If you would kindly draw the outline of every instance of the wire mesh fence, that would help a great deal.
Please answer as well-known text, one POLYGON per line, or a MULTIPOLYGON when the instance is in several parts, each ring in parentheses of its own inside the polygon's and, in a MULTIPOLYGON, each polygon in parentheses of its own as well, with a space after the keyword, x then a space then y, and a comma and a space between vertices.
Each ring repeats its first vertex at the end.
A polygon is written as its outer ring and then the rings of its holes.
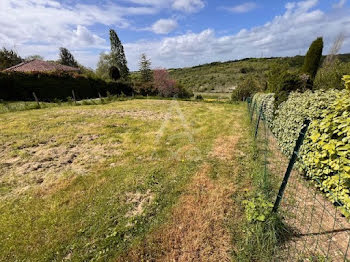
MULTIPOLYGON (((344 215, 344 210, 346 207, 339 198, 339 191, 333 191, 325 189, 320 180, 310 173, 314 171, 308 169, 299 151, 300 146, 307 131, 308 123, 304 122, 304 127, 300 131, 299 138, 295 143, 294 151, 291 157, 287 158, 281 151, 278 146, 277 141, 267 124, 262 107, 258 108, 257 104, 248 99, 248 109, 250 116, 251 122, 254 128, 254 135, 258 145, 260 154, 263 154, 263 166, 265 179, 269 179, 273 181, 273 186, 270 194, 275 200, 274 212, 279 212, 283 218, 286 234, 285 240, 276 249, 276 259, 290 261, 350 261, 350 224, 348 219, 344 215)), ((339 185, 341 181, 341 174, 337 174, 339 178, 339 185)))

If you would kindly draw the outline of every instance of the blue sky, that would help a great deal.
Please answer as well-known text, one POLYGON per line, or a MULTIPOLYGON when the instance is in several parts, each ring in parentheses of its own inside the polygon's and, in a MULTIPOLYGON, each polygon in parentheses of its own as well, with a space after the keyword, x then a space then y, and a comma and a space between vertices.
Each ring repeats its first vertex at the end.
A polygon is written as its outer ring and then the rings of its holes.
POLYGON ((247 57, 289 56, 305 53, 310 43, 318 36, 323 36, 325 40, 325 54, 329 50, 334 40, 340 33, 346 37, 341 52, 350 52, 350 6, 347 0, 317 0, 287 1, 267 0, 263 1, 225 0, 84 0, 0 0, 0 46, 16 49, 22 57, 39 54, 50 60, 58 58, 58 48, 62 46, 69 48, 80 63, 95 69, 100 53, 109 51, 109 28, 115 29, 123 43, 131 70, 137 70, 140 53, 146 53, 151 59, 154 67, 186 67, 209 62, 239 59, 247 57))

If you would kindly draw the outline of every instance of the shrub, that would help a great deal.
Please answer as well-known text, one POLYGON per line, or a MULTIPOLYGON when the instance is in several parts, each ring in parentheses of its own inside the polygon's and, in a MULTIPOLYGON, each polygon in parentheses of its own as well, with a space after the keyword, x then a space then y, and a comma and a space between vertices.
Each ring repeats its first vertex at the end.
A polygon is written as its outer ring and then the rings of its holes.
POLYGON ((163 69, 156 69, 153 74, 154 76, 154 86, 157 92, 157 94, 163 97, 174 97, 176 96, 180 98, 189 98, 193 96, 193 93, 187 89, 181 84, 176 82, 175 80, 171 78, 167 70, 163 69))
POLYGON ((344 82, 345 86, 347 90, 350 90, 350 75, 344 75, 342 79, 344 82))
POLYGON ((274 100, 275 102, 274 94, 272 93, 264 94, 266 93, 258 93, 254 95, 252 103, 253 105, 255 102, 257 110, 260 110, 261 106, 263 107, 263 112, 268 126, 271 130, 273 128, 274 112, 274 100))
POLYGON ((286 73, 283 73, 280 79, 280 81, 275 87, 273 91, 275 95, 275 110, 282 103, 287 100, 290 93, 294 91, 299 91, 303 89, 303 82, 298 74, 294 73, 284 72, 286 73))
POLYGON ((134 89, 136 93, 136 94, 144 96, 150 95, 148 96, 154 96, 158 94, 158 92, 156 88, 155 87, 153 82, 135 82, 134 85, 134 89))
POLYGON ((344 87, 342 80, 343 75, 350 74, 350 63, 341 63, 341 62, 337 60, 331 65, 333 66, 326 66, 319 69, 314 82, 314 88, 317 89, 329 90, 330 89, 337 89, 341 90, 345 88, 344 87))
POLYGON ((121 76, 120 72, 118 68, 114 66, 113 66, 109 68, 109 77, 114 80, 115 80, 115 81, 120 79, 121 77, 121 76))
POLYGON ((170 78, 170 76, 167 70, 163 69, 157 69, 155 70, 154 71, 154 85, 159 95, 165 97, 172 97, 177 94, 176 93, 175 84, 176 86, 176 81, 170 78))
POLYGON ((185 88, 182 84, 178 83, 176 83, 175 88, 175 92, 177 92, 178 99, 179 98, 190 98, 194 96, 193 92, 185 88))
POLYGON ((312 120, 318 118, 322 114, 322 110, 327 108, 329 104, 334 102, 339 91, 331 90, 326 92, 322 91, 311 92, 310 90, 303 93, 295 92, 291 93, 287 101, 283 102, 276 111, 272 130, 283 153, 289 157, 293 150, 296 141, 305 119, 309 119, 312 120))
POLYGON ((309 134, 304 143, 302 154, 303 160, 307 167, 307 175, 312 179, 316 181, 316 185, 325 192, 327 197, 335 203, 339 204, 339 202, 343 205, 342 210, 346 216, 350 217, 350 94, 345 91, 338 94, 336 100, 323 110, 319 117, 312 122, 309 128, 309 134))
POLYGON ((234 90, 233 89, 232 95, 231 97, 232 101, 243 101, 247 98, 250 97, 255 93, 259 91, 259 87, 257 81, 251 77, 248 77, 243 83, 234 90))
POLYGON ((321 57, 322 59, 323 43, 323 38, 319 37, 311 44, 305 58, 304 63, 302 70, 302 72, 307 74, 312 78, 310 79, 314 79, 317 73, 317 71, 320 65, 321 57))
POLYGON ((196 100, 203 100, 203 96, 201 94, 197 94, 195 97, 196 100))

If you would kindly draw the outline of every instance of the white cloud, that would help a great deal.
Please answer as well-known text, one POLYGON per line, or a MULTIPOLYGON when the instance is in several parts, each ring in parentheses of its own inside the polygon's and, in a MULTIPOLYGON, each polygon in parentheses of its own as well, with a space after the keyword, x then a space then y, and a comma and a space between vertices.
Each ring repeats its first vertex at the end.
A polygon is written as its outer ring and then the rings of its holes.
POLYGON ((176 20, 172 19, 160 19, 155 23, 153 24, 151 29, 154 33, 161 34, 167 34, 169 33, 178 27, 178 24, 176 20))
POLYGON ((79 25, 78 25, 76 30, 73 31, 72 40, 72 45, 73 45, 81 47, 87 46, 85 47, 95 46, 99 46, 105 44, 106 40, 100 37, 95 34, 91 33, 86 27, 79 25))
MULTIPOLYGON (((125 45, 126 52, 130 67, 136 70, 140 53, 146 53, 152 60, 154 66, 167 67, 178 67, 191 66, 214 61, 224 61, 249 57, 261 57, 262 53, 265 57, 274 56, 293 56, 299 54, 304 54, 307 50, 311 42, 318 36, 323 36, 325 41, 325 49, 324 53, 327 53, 333 41, 340 32, 350 32, 350 17, 347 10, 335 13, 334 12, 325 13, 318 9, 314 10, 317 4, 316 0, 309 0, 286 5, 286 10, 284 14, 277 16, 271 21, 263 25, 249 29, 243 29, 236 34, 221 37, 217 37, 214 30, 210 29, 205 30, 199 33, 188 33, 180 36, 172 37, 167 37, 160 41, 130 43, 125 45)), ((347 39, 344 43, 343 51, 350 51, 350 35, 348 34, 347 39)))
POLYGON ((104 5, 99 6, 91 4, 75 4, 67 5, 57 0, 0 0, 0 47, 4 46, 17 49, 21 56, 25 56, 37 53, 54 60, 53 54, 57 57, 58 47, 64 46, 74 51, 95 48, 106 48, 106 41, 89 29, 91 25, 100 24, 112 27, 127 28, 130 24, 126 17, 132 15, 151 15, 158 12, 157 8, 144 6, 128 7, 122 6, 108 2, 104 5))
POLYGON ((249 12, 257 8, 257 4, 253 2, 246 2, 248 3, 243 3, 243 4, 231 7, 227 7, 223 8, 231 12, 236 13, 244 13, 249 12))
POLYGON ((333 5, 333 8, 343 8, 347 1, 348 0, 340 0, 339 2, 333 5))
POLYGON ((175 10, 178 10, 190 13, 196 12, 203 8, 204 8, 205 5, 203 1, 201 0, 174 0, 172 6, 175 10))
POLYGON ((159 9, 166 8, 170 8, 179 11, 188 13, 192 13, 197 12, 206 6, 203 0, 122 0, 126 2, 127 2, 144 6, 150 6, 155 7, 159 9))

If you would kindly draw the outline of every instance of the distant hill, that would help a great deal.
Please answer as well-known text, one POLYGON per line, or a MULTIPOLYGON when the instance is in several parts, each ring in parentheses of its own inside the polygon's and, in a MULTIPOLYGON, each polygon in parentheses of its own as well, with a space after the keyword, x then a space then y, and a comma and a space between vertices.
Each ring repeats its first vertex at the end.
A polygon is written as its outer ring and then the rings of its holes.
MULTIPOLYGON (((263 85, 266 81, 266 75, 270 67, 274 63, 285 63, 289 65, 291 71, 298 70, 303 64, 304 60, 304 56, 297 56, 293 57, 250 58, 224 62, 216 62, 185 68, 169 69, 171 76, 174 78, 186 87, 194 91, 205 92, 230 92, 232 88, 240 84, 247 76, 251 75, 260 80, 263 85)), ((350 54, 342 54, 338 55, 339 61, 350 63, 350 54)))

